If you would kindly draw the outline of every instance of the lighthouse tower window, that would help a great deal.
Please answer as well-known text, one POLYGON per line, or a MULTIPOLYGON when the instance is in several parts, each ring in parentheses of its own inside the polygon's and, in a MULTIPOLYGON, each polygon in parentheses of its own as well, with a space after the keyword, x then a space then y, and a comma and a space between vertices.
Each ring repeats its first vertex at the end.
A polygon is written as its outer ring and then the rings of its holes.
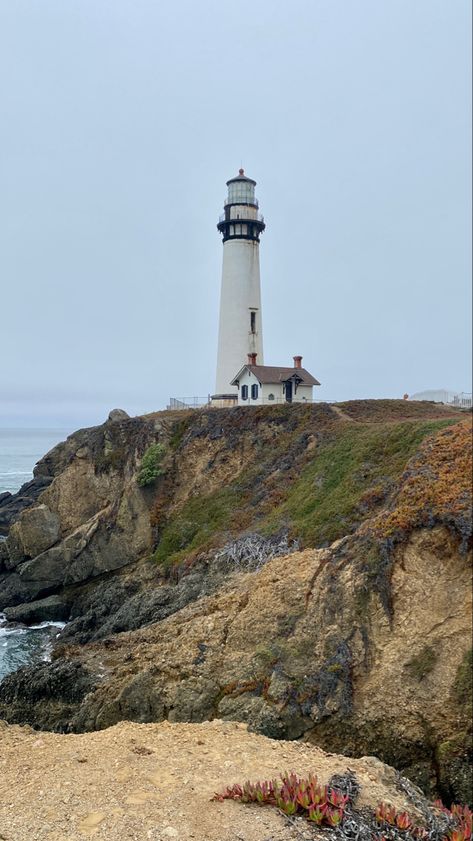
POLYGON ((250 313, 250 332, 254 334, 255 332, 256 334, 256 314, 254 311, 250 313))

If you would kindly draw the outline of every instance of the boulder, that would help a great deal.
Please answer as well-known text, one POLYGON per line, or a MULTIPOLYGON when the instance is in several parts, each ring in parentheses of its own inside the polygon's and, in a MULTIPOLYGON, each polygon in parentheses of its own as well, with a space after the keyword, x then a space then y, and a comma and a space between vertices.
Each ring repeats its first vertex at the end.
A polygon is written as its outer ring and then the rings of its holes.
POLYGON ((23 511, 18 521, 12 525, 8 540, 9 554, 12 568, 26 558, 32 558, 44 552, 51 547, 58 541, 60 533, 60 521, 58 515, 50 510, 46 505, 42 504, 23 511))
POLYGON ((113 422, 117 422, 130 419, 130 417, 126 411, 122 409, 118 408, 111 410, 108 416, 108 421, 113 422))
POLYGON ((66 661, 38 664, 32 667, 23 667, 4 678, 0 685, 0 719, 8 711, 11 723, 20 722, 34 724, 37 728, 52 729, 62 733, 69 729, 71 719, 85 696, 96 687, 97 679, 82 664, 66 661))
POLYGON ((4 573, 0 572, 0 613, 7 607, 17 605, 26 601, 31 598, 31 594, 29 588, 25 583, 21 581, 20 577, 16 571, 4 573))
POLYGON ((7 607, 4 612, 7 620, 11 622, 20 622, 28 625, 31 624, 52 621, 65 621, 69 618, 70 610, 69 606, 65 600, 59 596, 55 595, 43 599, 28 603, 21 604, 14 607, 7 607))
POLYGON ((35 503, 41 493, 52 482, 52 477, 44 476, 37 476, 32 480, 24 484, 16 494, 4 493, 0 495, 0 535, 6 535, 12 523, 18 518, 22 511, 35 503))

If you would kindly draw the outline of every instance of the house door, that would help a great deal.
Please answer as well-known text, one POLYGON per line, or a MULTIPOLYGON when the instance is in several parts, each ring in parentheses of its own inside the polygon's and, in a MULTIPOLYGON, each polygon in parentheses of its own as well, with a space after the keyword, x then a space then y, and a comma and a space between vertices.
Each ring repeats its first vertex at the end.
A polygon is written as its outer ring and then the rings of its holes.
POLYGON ((291 381, 286 381, 285 386, 285 392, 286 402, 292 402, 293 389, 293 385, 291 381))

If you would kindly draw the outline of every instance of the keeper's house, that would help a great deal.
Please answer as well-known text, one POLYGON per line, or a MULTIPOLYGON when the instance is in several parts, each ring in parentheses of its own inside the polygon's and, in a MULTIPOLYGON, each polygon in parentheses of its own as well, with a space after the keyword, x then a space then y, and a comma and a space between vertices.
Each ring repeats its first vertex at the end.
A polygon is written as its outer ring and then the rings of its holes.
POLYGON ((238 405, 258 405, 276 403, 301 403, 313 401, 313 387, 320 385, 319 381, 310 374, 302 365, 302 356, 294 356, 294 367, 281 367, 260 365, 256 364, 257 355, 251 352, 248 356, 248 361, 230 383, 238 388, 238 405))

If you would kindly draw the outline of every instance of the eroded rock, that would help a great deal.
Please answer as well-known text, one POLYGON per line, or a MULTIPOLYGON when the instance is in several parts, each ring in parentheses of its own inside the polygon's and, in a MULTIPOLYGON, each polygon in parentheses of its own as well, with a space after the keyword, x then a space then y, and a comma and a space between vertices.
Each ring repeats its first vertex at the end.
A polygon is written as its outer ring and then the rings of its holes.
POLYGON ((60 520, 58 514, 51 511, 44 503, 32 507, 22 512, 18 520, 12 525, 7 542, 11 566, 13 567, 26 558, 31 558, 41 554, 52 546, 58 541, 60 533, 60 520))
POLYGON ((60 596, 54 595, 43 599, 23 604, 13 607, 5 608, 4 612, 6 619, 10 622, 17 622, 27 624, 27 625, 49 621, 65 621, 69 618, 70 612, 70 605, 60 596))

